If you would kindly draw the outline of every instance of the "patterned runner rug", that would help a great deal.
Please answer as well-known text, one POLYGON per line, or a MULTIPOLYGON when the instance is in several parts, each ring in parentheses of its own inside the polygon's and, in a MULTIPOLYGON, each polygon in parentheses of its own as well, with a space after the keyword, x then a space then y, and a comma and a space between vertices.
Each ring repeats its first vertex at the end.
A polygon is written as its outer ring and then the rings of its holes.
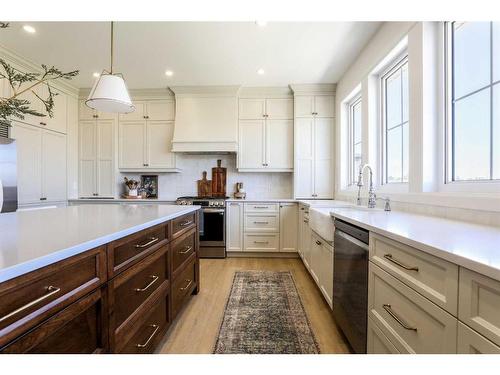
POLYGON ((292 276, 289 271, 278 272, 268 271, 246 271, 235 273, 234 279, 215 347, 214 354, 319 354, 319 349, 299 296, 292 276))

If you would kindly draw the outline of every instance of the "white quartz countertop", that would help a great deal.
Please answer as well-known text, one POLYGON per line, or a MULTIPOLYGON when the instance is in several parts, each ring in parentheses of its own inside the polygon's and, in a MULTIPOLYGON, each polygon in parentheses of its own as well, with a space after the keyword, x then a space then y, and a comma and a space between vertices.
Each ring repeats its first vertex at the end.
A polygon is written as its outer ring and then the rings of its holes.
POLYGON ((249 203, 262 202, 276 203, 283 202, 296 202, 298 201, 292 198, 284 198, 278 199, 280 198, 275 198, 249 199, 242 199, 230 198, 225 201, 230 202, 245 202, 249 203))
POLYGON ((0 283, 5 281, 80 253, 144 229, 177 217, 197 210, 200 206, 185 206, 150 204, 111 205, 107 204, 87 204, 81 205, 47 209, 0 214, 0 283))
POLYGON ((104 202, 104 203, 113 202, 119 202, 134 203, 132 204, 139 203, 143 204, 146 203, 162 203, 162 204, 166 203, 170 204, 175 203, 175 199, 155 199, 151 198, 147 199, 136 199, 114 198, 78 198, 74 199, 69 199, 68 202, 73 203, 85 202, 84 203, 90 202, 98 204, 104 202))
POLYGON ((433 255, 500 281, 500 228, 486 226, 440 218, 395 211, 387 212, 380 209, 369 210, 365 209, 360 210, 353 208, 331 208, 331 216, 341 219, 397 241, 408 245, 433 255))

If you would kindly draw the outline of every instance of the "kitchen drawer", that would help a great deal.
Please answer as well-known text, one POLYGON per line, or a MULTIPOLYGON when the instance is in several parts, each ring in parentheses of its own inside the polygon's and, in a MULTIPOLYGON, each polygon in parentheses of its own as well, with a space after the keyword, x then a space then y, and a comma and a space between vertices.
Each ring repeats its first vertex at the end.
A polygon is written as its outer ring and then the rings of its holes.
POLYGON ((181 237, 178 238, 171 243, 172 261, 172 278, 175 278, 180 270, 180 267, 195 253, 196 249, 196 237, 197 235, 195 227, 193 229, 181 237))
POLYGON ((10 344, 0 350, 2 353, 81 354, 101 353, 107 351, 107 339, 105 297, 99 288, 56 314, 10 344))
POLYGON ((244 231, 247 232, 265 233, 269 232, 274 233, 279 233, 279 214, 245 214, 244 221, 244 231))
POLYGON ((244 208, 245 213, 270 213, 268 212, 278 213, 279 211, 279 203, 245 203, 244 208))
POLYGON ((368 319, 367 338, 367 354, 400 354, 396 348, 384 334, 370 318, 368 319))
POLYGON ((170 324, 169 315, 169 294, 166 295, 162 295, 148 311, 144 312, 145 317, 141 323, 137 325, 129 340, 122 347, 118 353, 135 354, 140 354, 151 353, 162 339, 170 324))
POLYGON ((165 244, 168 239, 168 223, 155 226, 115 241, 108 244, 108 276, 110 278, 119 273, 165 244))
POLYGON ((55 313, 93 290, 106 281, 105 254, 105 247, 99 247, 54 264, 0 284, 0 347, 4 345, 16 337, 37 325, 55 313))
POLYGON ((181 309, 185 302, 189 297, 196 287, 197 280, 196 263, 196 258, 193 256, 190 262, 180 273, 178 277, 173 281, 171 290, 172 296, 172 318, 175 318, 178 313, 181 309))
POLYGON ((369 268, 369 297, 368 304, 369 316, 379 328, 401 353, 456 353, 457 319, 404 284, 374 264, 370 263, 369 268))
POLYGON ((109 294, 111 335, 121 326, 146 300, 149 297, 169 279, 168 275, 169 269, 169 245, 167 244, 154 253, 128 269, 117 276, 108 283, 108 290, 109 294))
POLYGON ((461 322, 458 322, 458 329, 457 352, 460 354, 500 354, 500 347, 495 344, 478 333, 471 329, 461 322))
POLYGON ((459 305, 459 319, 467 325, 496 344, 500 346, 500 282, 474 272, 464 268, 460 268, 459 305))
POLYGON ((195 212, 182 216, 172 220, 172 240, 180 236, 196 226, 196 212, 195 212))
POLYGON ((404 283, 417 291, 453 315, 457 316, 458 282, 458 266, 413 248, 376 234, 371 233, 370 240, 370 260, 377 265, 404 283))
POLYGON ((279 234, 249 234, 245 233, 244 238, 244 251, 252 251, 259 252, 257 251, 270 252, 279 252, 279 234))

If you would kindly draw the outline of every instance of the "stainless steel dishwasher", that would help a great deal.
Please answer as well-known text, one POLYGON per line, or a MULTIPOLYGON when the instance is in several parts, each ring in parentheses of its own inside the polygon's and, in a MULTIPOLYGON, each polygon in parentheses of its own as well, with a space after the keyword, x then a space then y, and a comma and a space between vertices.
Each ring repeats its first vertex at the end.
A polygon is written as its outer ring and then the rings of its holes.
POLYGON ((366 353, 367 326, 368 266, 369 232, 363 229, 341 220, 335 218, 334 251, 333 316, 356 353, 366 353))

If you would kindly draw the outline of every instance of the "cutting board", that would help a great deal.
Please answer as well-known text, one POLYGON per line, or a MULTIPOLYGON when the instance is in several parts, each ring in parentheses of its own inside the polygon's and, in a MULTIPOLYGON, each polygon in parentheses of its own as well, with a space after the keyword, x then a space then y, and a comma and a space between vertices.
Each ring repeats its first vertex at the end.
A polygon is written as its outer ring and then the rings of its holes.
POLYGON ((207 180, 207 172, 203 171, 202 175, 203 175, 202 179, 197 181, 198 191, 198 196, 201 197, 208 197, 212 195, 212 182, 211 180, 207 180))
POLYGON ((217 162, 217 167, 212 168, 212 196, 220 198, 226 198, 226 186, 227 168, 221 167, 221 162, 220 158, 217 162))

